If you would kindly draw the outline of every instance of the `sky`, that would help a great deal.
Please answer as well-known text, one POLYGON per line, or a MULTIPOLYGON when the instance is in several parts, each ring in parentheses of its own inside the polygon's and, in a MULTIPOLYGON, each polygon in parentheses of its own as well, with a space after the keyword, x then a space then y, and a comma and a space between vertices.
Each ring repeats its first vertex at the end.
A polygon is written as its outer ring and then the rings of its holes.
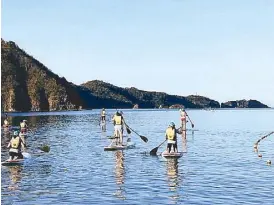
POLYGON ((159 91, 184 96, 195 94, 206 96, 221 102, 244 99, 256 99, 274 108, 274 0, 268 0, 157 0, 49 0, 45 1, 29 0, 2 0, 2 38, 7 41, 13 41, 21 48, 41 62, 55 73, 78 85, 88 81, 97 79, 123 87, 135 87, 142 90, 153 91, 159 91))

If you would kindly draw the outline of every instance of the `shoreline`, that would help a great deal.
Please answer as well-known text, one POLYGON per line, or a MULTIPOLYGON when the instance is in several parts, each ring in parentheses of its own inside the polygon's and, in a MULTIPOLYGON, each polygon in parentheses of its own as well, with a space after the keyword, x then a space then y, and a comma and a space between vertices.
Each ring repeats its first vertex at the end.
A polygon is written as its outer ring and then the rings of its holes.
MULTIPOLYGON (((102 109, 100 108, 94 108, 96 109, 91 109, 73 110, 63 110, 45 111, 19 111, 5 112, 1 112, 1 117, 5 116, 5 114, 12 114, 12 115, 28 113, 36 114, 37 113, 52 113, 71 112, 75 112, 94 111, 99 111, 102 109)), ((199 111, 197 110, 204 111, 210 111, 231 110, 273 110, 274 108, 216 108, 212 109, 198 108, 184 108, 187 110, 192 110, 199 111)), ((141 108, 137 109, 127 108, 104 108, 108 110, 112 110, 116 111, 117 109, 120 110, 126 110, 135 112, 142 111, 177 111, 180 110, 176 108, 171 109, 167 108, 160 108, 162 109, 154 108, 141 108)))

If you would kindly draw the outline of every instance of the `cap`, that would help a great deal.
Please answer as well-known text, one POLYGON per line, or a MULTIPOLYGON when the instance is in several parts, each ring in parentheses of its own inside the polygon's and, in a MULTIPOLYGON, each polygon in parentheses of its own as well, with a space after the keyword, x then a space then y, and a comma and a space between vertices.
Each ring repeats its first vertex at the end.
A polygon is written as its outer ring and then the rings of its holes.
POLYGON ((18 136, 19 134, 19 132, 18 131, 14 131, 13 134, 14 136, 18 136))
POLYGON ((175 123, 173 122, 172 122, 168 125, 171 127, 175 127, 175 123))

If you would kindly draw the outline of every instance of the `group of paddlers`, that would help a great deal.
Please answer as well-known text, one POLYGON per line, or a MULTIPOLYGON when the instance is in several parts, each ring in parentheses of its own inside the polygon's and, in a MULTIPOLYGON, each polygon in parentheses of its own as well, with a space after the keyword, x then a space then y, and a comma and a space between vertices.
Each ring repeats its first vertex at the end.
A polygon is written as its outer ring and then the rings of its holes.
MULTIPOLYGON (((186 130, 186 126, 188 114, 186 113, 185 109, 180 109, 180 116, 181 126, 180 128, 176 128, 175 123, 171 122, 166 130, 165 136, 167 141, 167 152, 169 153, 173 151, 174 152, 178 152, 177 143, 177 134, 185 134, 186 130)), ((123 127, 126 126, 122 110, 121 112, 117 111, 112 118, 113 123, 114 127, 114 142, 118 145, 122 145, 123 143, 123 127)), ((106 112, 104 108, 103 108, 101 112, 101 122, 104 123, 106 122, 106 112)), ((193 128, 193 123, 192 126, 193 128)))
MULTIPOLYGON (((20 131, 16 130, 13 132, 12 137, 7 147, 9 148, 9 160, 23 159, 22 151, 26 148, 25 135, 27 131, 28 125, 27 127, 27 122, 26 120, 22 120, 20 123, 20 131)), ((5 128, 10 128, 10 126, 7 115, 6 114, 3 126, 5 128)))

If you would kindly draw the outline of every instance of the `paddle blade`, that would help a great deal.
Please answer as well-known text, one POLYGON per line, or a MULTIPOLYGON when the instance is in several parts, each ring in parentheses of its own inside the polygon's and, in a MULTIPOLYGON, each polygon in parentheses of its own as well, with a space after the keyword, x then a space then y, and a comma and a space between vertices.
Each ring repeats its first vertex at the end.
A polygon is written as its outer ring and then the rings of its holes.
POLYGON ((192 128, 194 128, 194 124, 192 124, 192 128))
POLYGON ((42 145, 44 146, 40 147, 40 151, 41 150, 45 152, 49 152, 50 151, 50 147, 47 145, 42 145))
POLYGON ((159 147, 156 147, 150 151, 150 155, 156 155, 157 152, 159 147))
POLYGON ((131 134, 131 130, 127 127, 126 126, 127 133, 130 134, 131 134))
POLYGON ((148 139, 144 136, 140 135, 140 137, 143 141, 147 143, 148 141, 148 139))

